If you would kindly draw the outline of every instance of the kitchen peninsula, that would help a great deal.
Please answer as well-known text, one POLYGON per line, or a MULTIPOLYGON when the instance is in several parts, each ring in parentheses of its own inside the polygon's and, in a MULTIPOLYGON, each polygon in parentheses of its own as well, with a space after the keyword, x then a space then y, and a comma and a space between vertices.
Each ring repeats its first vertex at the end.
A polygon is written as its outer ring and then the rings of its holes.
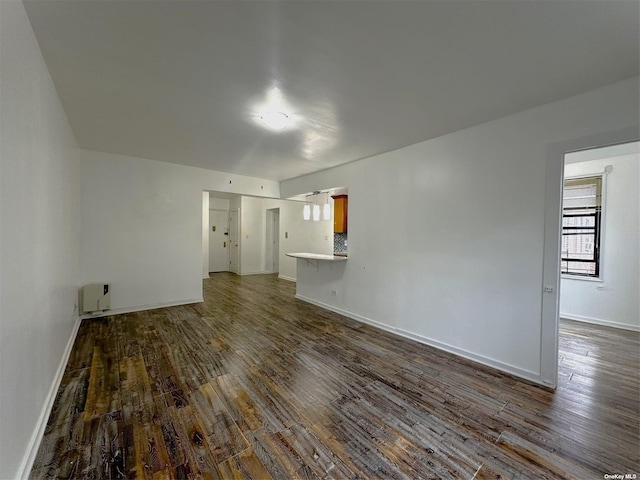
POLYGON ((297 258, 296 281, 296 298, 325 307, 329 307, 311 299, 317 297, 320 290, 324 296, 336 298, 341 292, 340 286, 348 258, 347 256, 305 253, 286 253, 287 256, 297 258))
POLYGON ((331 262, 342 261, 346 261, 348 256, 342 255, 331 255, 311 253, 287 253, 284 255, 291 257, 301 259, 311 260, 316 261, 327 261, 331 262))

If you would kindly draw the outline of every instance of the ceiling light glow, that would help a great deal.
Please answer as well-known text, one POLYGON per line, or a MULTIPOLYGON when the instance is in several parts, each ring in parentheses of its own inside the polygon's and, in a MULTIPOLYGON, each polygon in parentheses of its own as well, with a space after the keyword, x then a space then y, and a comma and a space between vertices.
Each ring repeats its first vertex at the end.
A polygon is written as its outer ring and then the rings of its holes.
POLYGON ((297 114, 293 113, 297 110, 288 102, 280 88, 276 86, 272 86, 265 94, 262 101, 253 105, 252 110, 252 116, 257 123, 266 129, 277 132, 281 131, 294 129, 299 124, 300 118, 297 114))
POLYGON ((257 115, 261 124, 267 128, 271 130, 278 131, 283 130, 287 128, 292 125, 292 120, 291 116, 283 112, 279 111, 266 111, 257 115))

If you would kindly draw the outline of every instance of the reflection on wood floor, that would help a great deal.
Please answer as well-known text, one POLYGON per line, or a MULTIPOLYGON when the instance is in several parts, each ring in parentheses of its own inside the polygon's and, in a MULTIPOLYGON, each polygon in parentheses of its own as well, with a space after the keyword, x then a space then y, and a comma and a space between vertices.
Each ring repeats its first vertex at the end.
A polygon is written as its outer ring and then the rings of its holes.
POLYGON ((494 370, 356 322, 294 299, 295 285, 271 275, 239 277, 231 274, 216 274, 205 282, 205 303, 83 321, 30 477, 35 478, 381 478, 385 479, 418 478, 556 478, 601 479, 605 473, 639 473, 639 334, 570 322, 562 322, 559 388, 553 393, 494 370))

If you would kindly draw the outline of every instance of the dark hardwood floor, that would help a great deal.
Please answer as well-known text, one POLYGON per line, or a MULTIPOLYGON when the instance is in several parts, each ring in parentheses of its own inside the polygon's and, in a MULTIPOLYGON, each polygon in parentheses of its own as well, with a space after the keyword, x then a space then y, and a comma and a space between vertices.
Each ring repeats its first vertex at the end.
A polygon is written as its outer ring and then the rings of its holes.
POLYGON ((603 479, 605 474, 640 474, 639 441, 639 334, 630 332, 562 321, 559 388, 552 392, 491 369, 359 323, 294 299, 295 285, 268 275, 243 277, 217 273, 205 282, 205 303, 82 321, 30 478, 381 478, 385 479, 450 478, 550 478, 603 479))

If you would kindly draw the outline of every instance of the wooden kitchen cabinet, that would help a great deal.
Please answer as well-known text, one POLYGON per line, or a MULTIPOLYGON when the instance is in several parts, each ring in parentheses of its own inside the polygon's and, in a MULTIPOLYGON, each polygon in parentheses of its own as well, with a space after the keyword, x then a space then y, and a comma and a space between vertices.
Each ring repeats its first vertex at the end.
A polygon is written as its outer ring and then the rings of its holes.
POLYGON ((334 233, 347 233, 348 219, 348 195, 336 195, 331 197, 334 199, 334 233))

